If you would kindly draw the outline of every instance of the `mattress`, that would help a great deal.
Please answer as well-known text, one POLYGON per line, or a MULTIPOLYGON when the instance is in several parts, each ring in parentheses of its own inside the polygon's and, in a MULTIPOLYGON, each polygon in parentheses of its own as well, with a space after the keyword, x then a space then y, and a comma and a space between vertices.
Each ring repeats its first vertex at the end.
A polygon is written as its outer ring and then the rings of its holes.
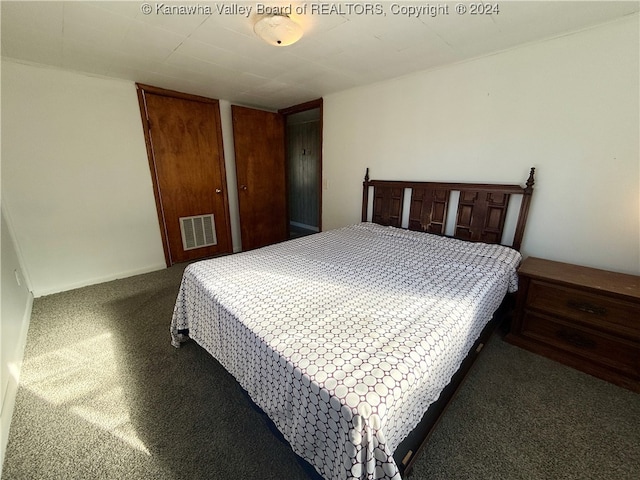
POLYGON ((436 401, 508 291, 517 290, 517 268, 522 258, 517 251, 504 246, 470 242, 364 222, 254 250, 191 264, 185 270, 171 322, 172 341, 177 347, 188 335, 224 366, 275 424, 296 453, 308 461, 327 480, 362 479, 401 479, 392 455, 398 444, 416 426, 431 403, 436 401))

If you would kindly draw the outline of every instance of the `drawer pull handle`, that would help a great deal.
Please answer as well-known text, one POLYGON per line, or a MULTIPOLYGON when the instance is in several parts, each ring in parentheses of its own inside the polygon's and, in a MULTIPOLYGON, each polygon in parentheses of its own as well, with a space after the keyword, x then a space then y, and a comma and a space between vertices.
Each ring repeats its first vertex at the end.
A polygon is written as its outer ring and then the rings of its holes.
POLYGON ((607 314, 607 310, 605 308, 596 306, 585 302, 572 301, 568 301, 568 306, 570 307, 586 313, 595 315, 604 316, 607 314))
POLYGON ((592 348, 596 345, 594 341, 584 337, 577 333, 573 333, 563 330, 559 330, 555 333, 560 339, 575 346, 582 348, 592 348))

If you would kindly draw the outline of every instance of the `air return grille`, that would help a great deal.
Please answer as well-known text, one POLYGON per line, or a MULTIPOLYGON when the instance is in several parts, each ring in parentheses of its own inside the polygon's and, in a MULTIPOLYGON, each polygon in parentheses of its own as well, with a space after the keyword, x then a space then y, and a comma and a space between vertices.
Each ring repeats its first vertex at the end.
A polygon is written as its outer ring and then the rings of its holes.
POLYGON ((213 214, 199 216, 181 217, 180 222, 183 247, 185 251, 197 248, 209 246, 218 244, 216 236, 214 218, 213 214))

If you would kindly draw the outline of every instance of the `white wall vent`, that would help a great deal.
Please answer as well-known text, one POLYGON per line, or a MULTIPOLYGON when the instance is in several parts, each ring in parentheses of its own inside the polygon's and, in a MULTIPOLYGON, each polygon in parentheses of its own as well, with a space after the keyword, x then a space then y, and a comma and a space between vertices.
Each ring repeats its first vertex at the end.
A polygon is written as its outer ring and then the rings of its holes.
POLYGON ((217 241, 215 229, 214 214, 186 217, 180 217, 180 222, 183 247, 185 251, 197 248, 216 245, 217 241))

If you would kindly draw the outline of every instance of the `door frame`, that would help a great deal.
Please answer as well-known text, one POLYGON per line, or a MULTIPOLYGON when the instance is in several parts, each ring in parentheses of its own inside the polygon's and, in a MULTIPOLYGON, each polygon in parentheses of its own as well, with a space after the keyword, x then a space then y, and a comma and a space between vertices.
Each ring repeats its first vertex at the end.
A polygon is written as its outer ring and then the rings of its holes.
MULTIPOLYGON (((320 119, 319 123, 320 135, 320 146, 318 158, 318 224, 319 231, 322 231, 322 206, 323 178, 322 174, 323 170, 322 156, 323 134, 323 98, 320 98, 279 110, 277 112, 285 117, 285 126, 286 124, 286 116, 318 108, 320 111, 320 119)), ((287 184, 287 192, 288 190, 288 176, 286 175, 287 169, 285 169, 285 180, 287 184)), ((285 131, 285 149, 287 144, 286 133, 286 128, 285 131)), ((289 223, 287 220, 287 228, 289 228, 289 223)), ((287 202, 289 201, 288 194, 287 196, 287 202)))
POLYGON ((158 182, 155 158, 150 133, 150 122, 147 115, 146 100, 144 94, 147 93, 186 100, 214 104, 218 114, 215 120, 218 137, 218 149, 220 153, 220 169, 223 194, 223 205, 225 213, 227 227, 224 233, 228 244, 232 251, 232 244, 230 216, 225 162, 222 135, 219 100, 156 87, 136 82, 136 87, 140 112, 141 116, 148 160, 150 169, 157 212, 166 265, 170 267, 174 263, 171 256, 165 217, 158 182))

